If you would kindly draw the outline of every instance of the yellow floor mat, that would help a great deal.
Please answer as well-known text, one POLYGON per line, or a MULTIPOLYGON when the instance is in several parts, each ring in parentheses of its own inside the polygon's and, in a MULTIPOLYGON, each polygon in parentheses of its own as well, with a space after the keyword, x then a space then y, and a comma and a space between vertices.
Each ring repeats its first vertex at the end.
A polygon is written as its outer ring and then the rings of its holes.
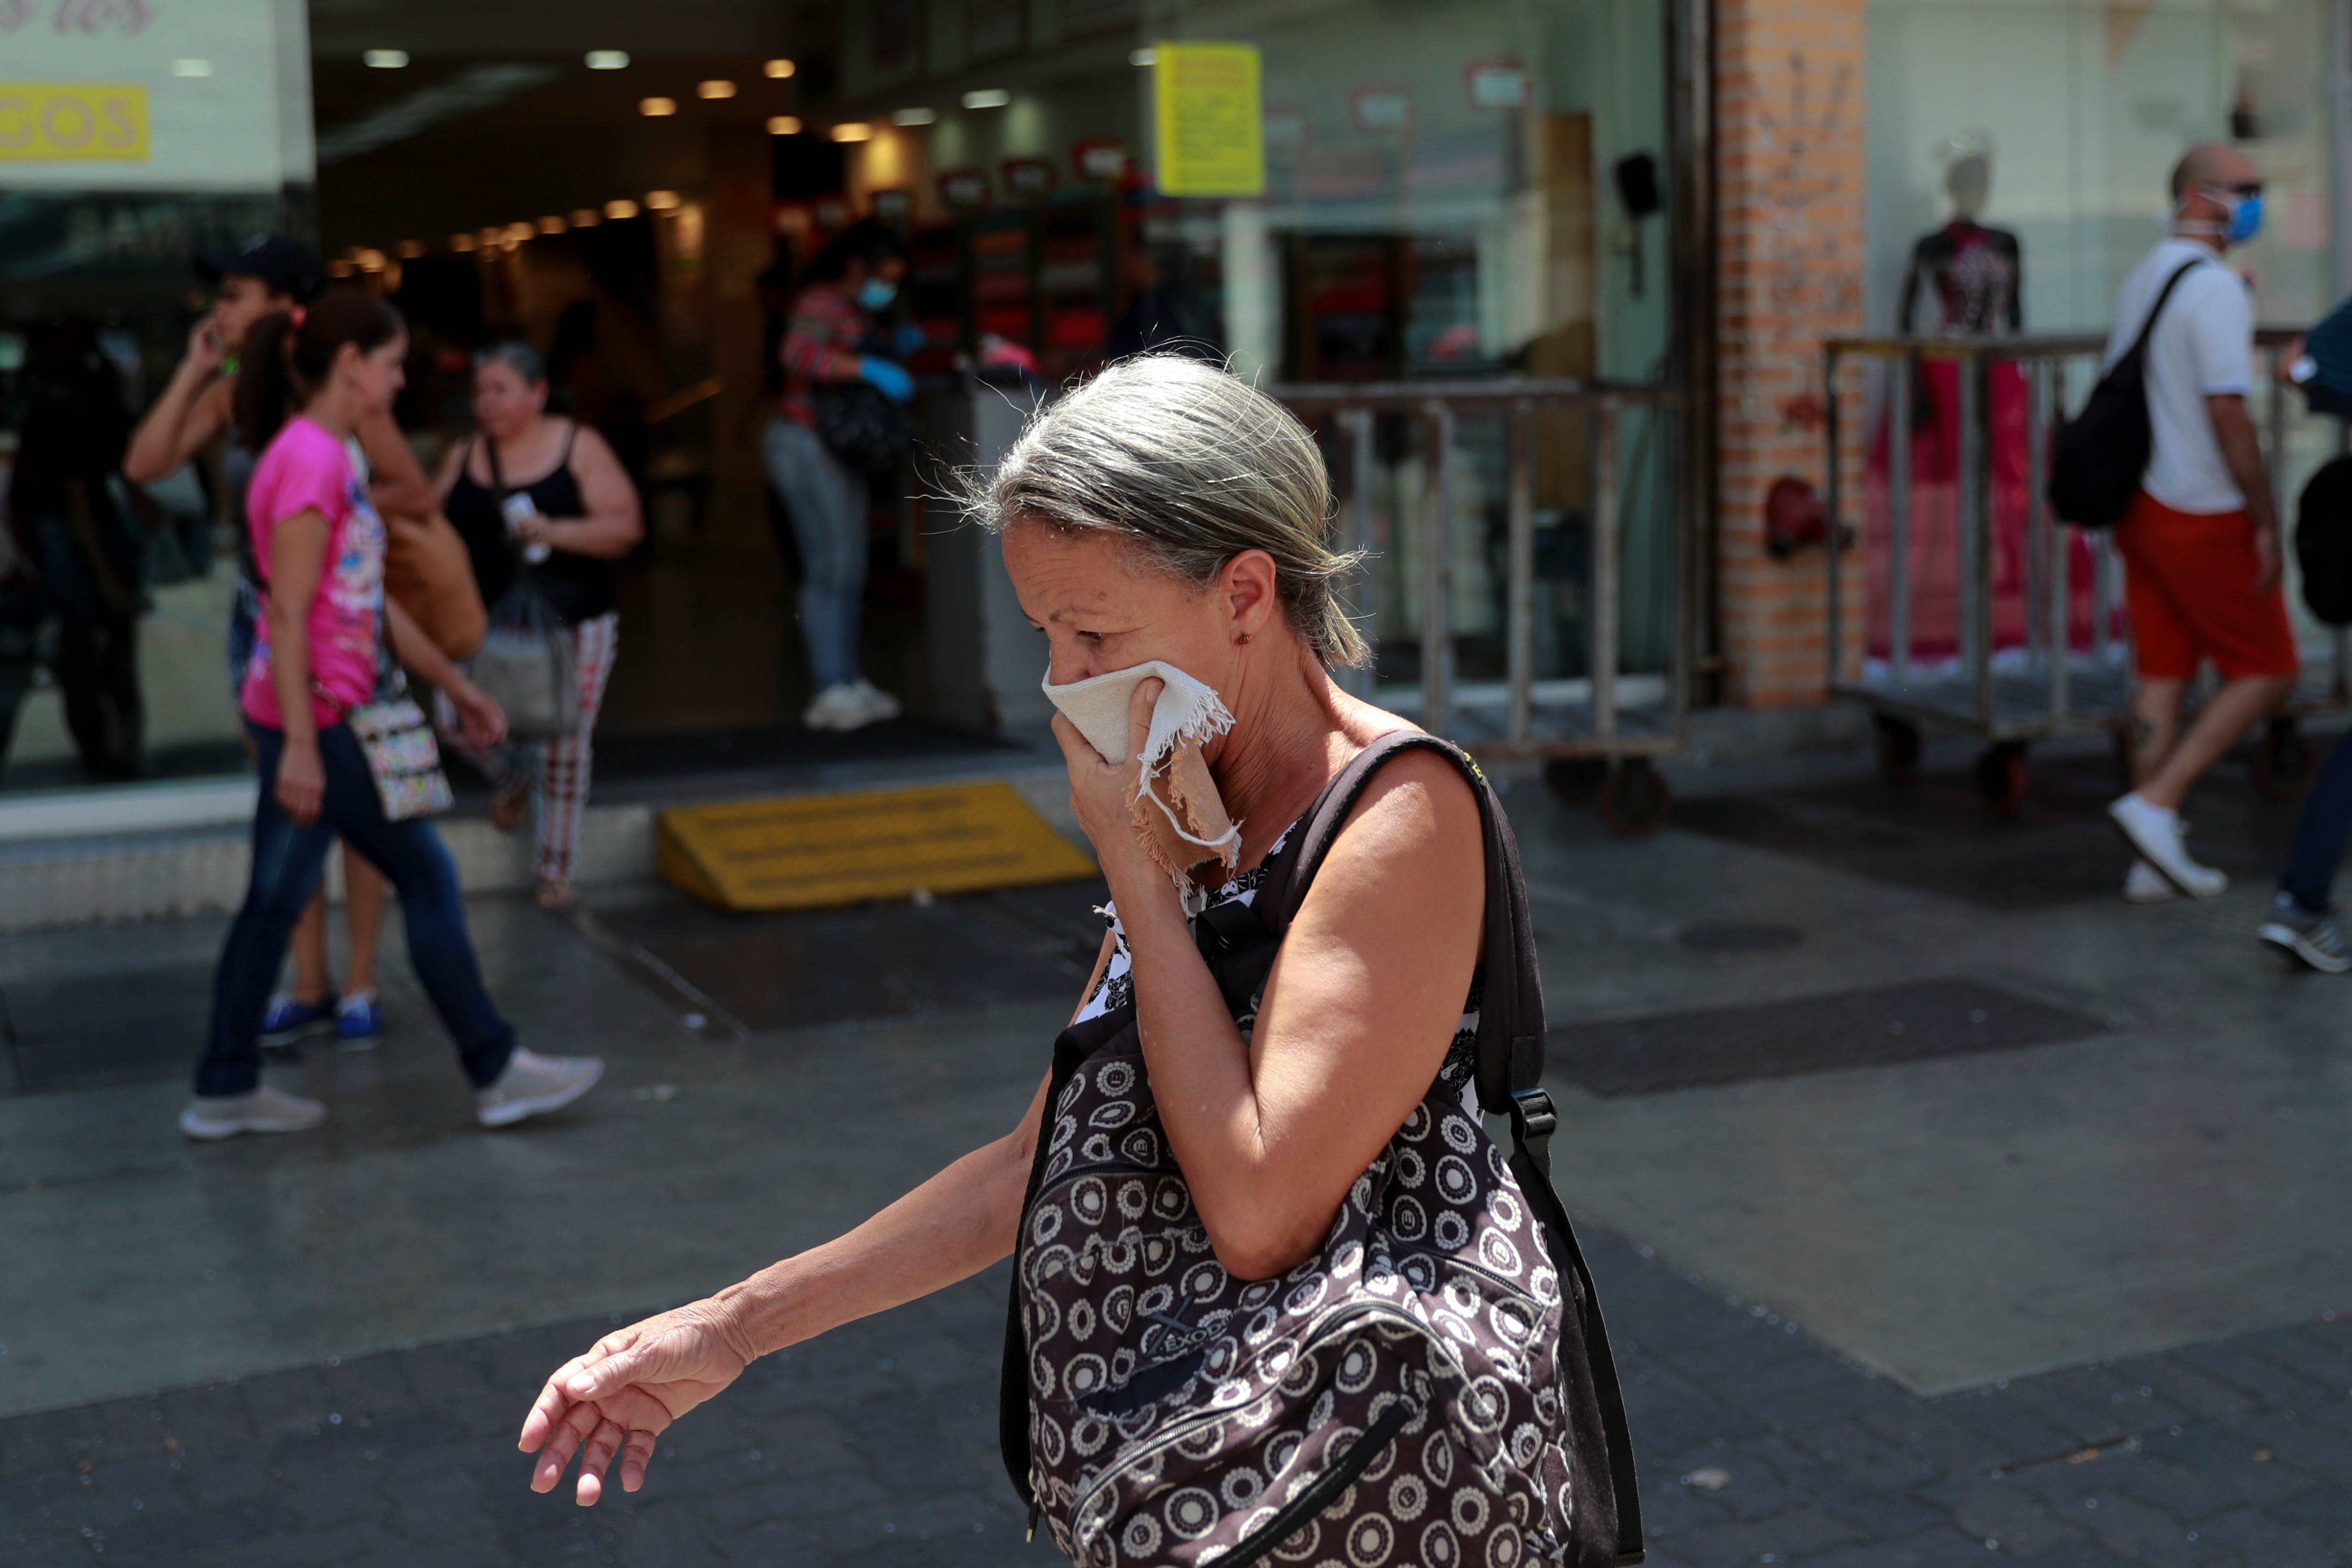
POLYGON ((811 908, 908 897, 919 889, 946 893, 1089 877, 1097 869, 1091 858, 1057 832, 1007 782, 990 782, 887 791, 825 795, 677 808, 660 815, 657 860, 664 879, 719 907, 746 911, 811 908))

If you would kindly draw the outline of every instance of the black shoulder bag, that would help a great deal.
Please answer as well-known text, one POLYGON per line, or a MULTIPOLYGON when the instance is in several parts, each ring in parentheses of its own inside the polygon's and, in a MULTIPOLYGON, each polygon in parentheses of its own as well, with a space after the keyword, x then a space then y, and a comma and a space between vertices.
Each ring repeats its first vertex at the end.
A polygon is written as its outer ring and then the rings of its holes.
POLYGON ((2156 325, 2177 286, 2204 261, 2185 262, 2166 282, 2136 340, 2095 385, 2076 418, 2060 423, 2054 443, 2046 495, 2058 518, 2081 527, 2111 527, 2124 517, 2141 484, 2152 454, 2152 430, 2147 402, 2145 374, 2146 353, 2156 325))

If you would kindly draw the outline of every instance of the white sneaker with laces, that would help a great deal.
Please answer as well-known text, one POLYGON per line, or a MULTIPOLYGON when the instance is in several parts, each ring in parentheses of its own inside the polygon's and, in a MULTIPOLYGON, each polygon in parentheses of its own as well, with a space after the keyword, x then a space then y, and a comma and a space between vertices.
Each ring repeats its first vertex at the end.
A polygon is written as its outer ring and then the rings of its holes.
POLYGON ((2123 884, 2122 894, 2126 900, 2137 904, 2147 904, 2171 900, 2179 896, 2177 889, 2155 868, 2143 858, 2137 858, 2133 863, 2123 884))
POLYGON ((281 1133, 305 1131, 319 1125, 328 1119, 328 1110, 322 1103, 295 1096, 264 1084, 247 1094, 236 1096, 195 1096, 179 1117, 180 1130, 189 1138, 201 1141, 220 1141, 246 1133, 281 1133))
POLYGON ((864 705, 855 683, 844 682, 824 689, 808 704, 803 712, 803 724, 812 730, 840 731, 854 730, 865 722, 864 705))
POLYGON ((876 687, 862 676, 854 684, 868 721, 884 721, 898 718, 904 710, 898 699, 876 687))
POLYGON ((597 1058, 543 1057, 517 1046, 504 1069, 495 1082, 477 1091, 478 1121, 485 1127, 504 1127, 533 1115, 558 1110, 585 1094, 601 1078, 604 1064, 597 1058))
POLYGON ((2134 791, 2114 801, 2107 810, 2113 821, 2139 856, 2179 890, 2198 898, 2216 897, 2228 887, 2227 874, 2194 861, 2187 853, 2182 841, 2182 828, 2177 812, 2153 805, 2134 791))

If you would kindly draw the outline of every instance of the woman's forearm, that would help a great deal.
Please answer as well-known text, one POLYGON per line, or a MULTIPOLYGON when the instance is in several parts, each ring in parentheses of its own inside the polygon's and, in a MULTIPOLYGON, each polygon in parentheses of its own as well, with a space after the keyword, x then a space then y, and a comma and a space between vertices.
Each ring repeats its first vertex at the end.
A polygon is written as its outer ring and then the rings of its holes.
POLYGON ((310 698, 310 660, 308 644, 307 605, 299 612, 280 608, 281 601, 273 596, 268 614, 271 635, 272 678, 281 716, 282 730, 288 744, 315 744, 317 731, 310 698))
POLYGON ((388 638, 394 655, 401 664, 430 685, 447 689, 465 682, 463 674, 396 602, 387 595, 383 604, 388 638))
POLYGON ((548 544, 566 552, 598 559, 615 559, 626 555, 642 536, 642 528, 635 515, 628 512, 604 512, 582 518, 548 520, 545 536, 548 544))
POLYGON ((1008 1255, 1013 1244, 1043 1100, 1042 1087, 1020 1131, 966 1155, 849 1234, 772 1266, 717 1295, 734 1319, 733 1342, 751 1354, 765 1354, 813 1338, 830 1329, 911 1300, 963 1279, 1008 1255))

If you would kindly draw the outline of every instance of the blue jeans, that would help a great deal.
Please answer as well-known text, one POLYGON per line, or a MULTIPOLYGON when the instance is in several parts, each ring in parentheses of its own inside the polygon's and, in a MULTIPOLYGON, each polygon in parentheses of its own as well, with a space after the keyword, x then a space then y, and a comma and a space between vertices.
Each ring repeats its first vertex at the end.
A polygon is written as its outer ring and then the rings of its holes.
POLYGON ((780 416, 771 420, 763 439, 763 455, 770 479, 787 507, 803 566, 798 596, 801 624, 815 691, 854 681, 859 678, 858 636, 861 597, 867 569, 866 516, 868 490, 865 479, 839 461, 813 429, 780 416))
POLYGON ((217 970, 208 1044, 195 1073, 194 1090, 200 1096, 240 1095, 257 1087, 261 1059, 257 1033, 298 920, 318 887, 330 847, 339 835, 384 874, 399 895, 412 964, 447 1030, 456 1040, 467 1076, 477 1088, 487 1086, 502 1072, 515 1047, 515 1033, 487 994, 468 937, 456 867, 434 828, 422 818, 395 823, 384 818, 363 750, 346 726, 324 727, 318 735, 325 784, 321 816, 308 826, 296 824, 275 798, 274 783, 284 745, 283 731, 247 721, 263 784, 254 825, 251 880, 244 905, 232 925, 217 970))
POLYGON ((2319 912, 2330 907, 2332 886, 2352 833, 2352 734, 2336 742, 2302 810, 2294 847, 2279 884, 2305 912, 2319 912))

